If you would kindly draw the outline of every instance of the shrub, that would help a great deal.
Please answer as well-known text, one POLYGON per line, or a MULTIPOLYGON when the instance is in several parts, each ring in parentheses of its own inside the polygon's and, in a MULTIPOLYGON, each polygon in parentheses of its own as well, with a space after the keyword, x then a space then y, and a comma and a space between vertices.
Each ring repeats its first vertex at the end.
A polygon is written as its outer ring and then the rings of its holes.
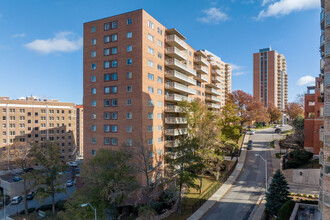
POLYGON ((291 196, 296 196, 296 194, 294 193, 290 193, 291 196))
POLYGON ((290 217, 295 205, 295 202, 291 200, 290 200, 286 202, 281 206, 281 207, 278 212, 277 215, 278 216, 280 220, 288 220, 290 217))
POLYGON ((308 195, 309 198, 313 198, 313 195, 308 195))
POLYGON ((300 193, 298 193, 297 196, 301 197, 303 195, 300 193))
POLYGON ((287 164, 285 165, 289 168, 297 168, 302 164, 298 161, 293 160, 289 161, 286 163, 287 164))
POLYGON ((52 205, 50 204, 48 205, 44 205, 38 208, 37 211, 39 210, 43 211, 52 210, 52 205))
POLYGON ((303 197, 307 197, 307 194, 303 194, 303 197))
POLYGON ((63 200, 59 200, 59 201, 55 203, 55 208, 59 211, 65 210, 65 202, 67 201, 63 200))
MULTIPOLYGON (((35 208, 29 208, 28 211, 29 214, 32 213, 37 209, 35 208)), ((19 212, 20 215, 24 215, 25 214, 25 210, 23 210, 19 212)))
POLYGON ((318 195, 314 195, 314 198, 318 198, 320 196, 318 195))
POLYGON ((308 204, 312 204, 317 205, 318 203, 318 201, 310 200, 304 200, 302 199, 298 202, 308 204))

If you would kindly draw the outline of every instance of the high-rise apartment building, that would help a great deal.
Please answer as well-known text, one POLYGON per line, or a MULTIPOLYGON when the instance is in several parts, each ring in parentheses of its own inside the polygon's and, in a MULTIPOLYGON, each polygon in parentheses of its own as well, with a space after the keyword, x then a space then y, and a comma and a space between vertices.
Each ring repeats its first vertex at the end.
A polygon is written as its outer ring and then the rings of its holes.
MULTIPOLYGON (((85 116, 84 123, 84 159, 87 160, 96 154, 97 150, 104 148, 118 149, 122 144, 132 145, 136 142, 141 142, 146 146, 150 146, 150 156, 161 157, 167 151, 176 146, 178 137, 187 133, 186 120, 181 113, 177 103, 182 100, 190 101, 194 98, 199 98, 206 103, 210 109, 219 110, 225 103, 226 95, 231 92, 231 69, 229 64, 223 62, 220 58, 205 50, 196 50, 186 43, 183 35, 175 29, 168 29, 142 9, 90 22, 84 23, 84 112, 85 116)), ((164 162, 160 161, 153 166, 162 166, 164 162)))
POLYGON ((321 97, 324 101, 324 129, 321 129, 320 131, 323 142, 323 147, 320 152, 319 157, 319 161, 322 166, 320 170, 320 186, 319 205, 319 209, 322 213, 322 219, 330 219, 330 88, 330 24, 330 0, 321 0, 321 22, 321 33, 320 44, 321 60, 320 65, 321 73, 320 75, 324 82, 324 93, 321 93, 321 97))
POLYGON ((0 148, 10 145, 16 142, 38 143, 44 141, 51 141, 57 143, 61 148, 61 158, 66 161, 70 161, 75 159, 76 147, 76 109, 74 103, 67 103, 59 102, 56 100, 43 100, 33 97, 21 98, 16 100, 12 100, 7 97, 0 97, 0 121, 1 125, 0 130, 0 148))
POLYGON ((76 121, 77 139, 77 155, 79 158, 83 158, 83 105, 76 105, 76 121))
POLYGON ((260 49, 258 53, 254 53, 253 58, 253 98, 263 103, 267 107, 271 103, 277 107, 283 111, 288 101, 288 79, 286 61, 285 57, 281 54, 278 54, 277 51, 273 50, 270 48, 263 48, 265 49, 260 49))

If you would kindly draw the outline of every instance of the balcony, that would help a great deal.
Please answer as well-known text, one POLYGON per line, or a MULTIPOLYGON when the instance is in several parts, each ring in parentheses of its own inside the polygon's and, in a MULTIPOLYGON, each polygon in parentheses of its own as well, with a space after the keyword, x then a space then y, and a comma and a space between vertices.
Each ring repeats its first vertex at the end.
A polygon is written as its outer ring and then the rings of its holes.
POLYGON ((220 65, 217 64, 213 62, 211 64, 213 69, 219 69, 220 70, 221 69, 220 65))
POLYGON ((184 117, 166 117, 165 120, 165 124, 187 124, 187 119, 184 117))
POLYGON ((214 69, 212 69, 212 74, 214 75, 221 76, 221 74, 220 70, 214 69))
POLYGON ((330 145, 330 132, 323 132, 323 142, 324 146, 329 147, 330 145))
POLYGON ((321 150, 319 154, 319 164, 322 165, 324 164, 324 154, 322 150, 321 150))
POLYGON ((181 108, 179 106, 173 105, 168 105, 166 106, 165 107, 165 112, 170 113, 178 113, 182 112, 181 108))
POLYGON ((194 78, 198 81, 207 82, 208 84, 209 80, 209 77, 199 74, 196 74, 198 75, 194 78))
POLYGON ((186 50, 187 48, 187 44, 177 36, 173 34, 172 35, 168 35, 165 40, 168 45, 177 47, 178 48, 182 50, 186 50))
POLYGON ((208 63, 207 59, 204 58, 200 56, 195 56, 194 62, 198 64, 208 66, 209 63, 208 63))
POLYGON ((320 62, 320 71, 323 72, 324 72, 324 62, 325 64, 324 59, 321 59, 320 62))
POLYGON ((326 117, 330 117, 330 103, 325 103, 324 106, 324 116, 326 117))
POLYGON ((205 98, 207 101, 217 102, 221 102, 221 99, 216 97, 217 96, 210 95, 206 95, 205 98))
POLYGON ((165 98, 166 101, 172 101, 176 102, 185 101, 191 102, 193 99, 192 97, 182 96, 184 95, 172 94, 168 94, 170 95, 166 95, 165 98))
POLYGON ((180 128, 178 129, 165 129, 165 135, 170 136, 176 136, 183 135, 188 133, 187 130, 187 128, 180 128))
POLYGON ((189 75, 196 76, 196 72, 195 70, 188 67, 187 66, 187 65, 174 58, 169 58, 171 59, 166 59, 166 63, 165 61, 166 66, 167 66, 172 69, 177 70, 181 72, 183 72, 189 75))
POLYGON ((324 52, 326 57, 329 57, 330 55, 330 43, 326 43, 325 46, 325 51, 324 52))
POLYGON ((206 88, 205 91, 207 93, 216 95, 220 96, 221 94, 221 92, 216 89, 212 88, 206 88))
POLYGON ((325 192, 324 193, 323 195, 324 199, 324 205, 327 205, 325 206, 330 207, 330 194, 329 194, 325 192))
POLYGON ((196 85, 196 80, 190 77, 189 77, 186 75, 175 70, 167 70, 165 74, 165 77, 170 79, 174 81, 177 81, 182 83, 186 83, 192 85, 196 85))
POLYGON ((204 74, 209 74, 208 68, 204 67, 205 66, 196 65, 195 68, 197 72, 197 73, 204 74))
POLYGON ((325 49, 323 47, 325 43, 324 34, 324 33, 323 31, 320 37, 320 42, 321 50, 322 48, 325 49))
POLYGON ((189 88, 189 87, 179 83, 175 82, 168 82, 165 84, 165 88, 168 90, 172 90, 171 91, 184 93, 194 95, 196 94, 196 90, 192 88, 189 88))
POLYGON ((221 86, 215 83, 211 83, 207 85, 209 86, 216 89, 220 89, 221 91, 222 87, 221 86))
POLYGON ((327 12, 325 15, 325 28, 326 28, 330 27, 330 12, 327 12))
POLYGON ((325 87, 329 87, 330 85, 330 73, 325 73, 324 78, 324 83, 325 87))
POLYGON ((167 47, 165 51, 166 55, 168 55, 170 57, 175 58, 179 60, 185 60, 187 59, 186 54, 182 52, 182 51, 175 47, 167 47))
POLYGON ((209 108, 220 109, 221 107, 221 106, 217 104, 212 103, 208 103, 206 104, 209 108))
POLYGON ((212 82, 219 83, 221 83, 223 81, 219 78, 221 77, 212 77, 212 82))
POLYGON ((178 147, 179 143, 178 141, 170 140, 166 141, 165 142, 165 147, 178 147))

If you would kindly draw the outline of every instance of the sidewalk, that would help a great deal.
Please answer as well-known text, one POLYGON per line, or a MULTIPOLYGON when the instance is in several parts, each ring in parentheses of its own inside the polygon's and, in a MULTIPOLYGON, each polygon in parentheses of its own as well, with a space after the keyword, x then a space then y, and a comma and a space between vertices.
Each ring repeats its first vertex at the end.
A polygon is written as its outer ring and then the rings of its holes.
POLYGON ((233 172, 227 180, 202 206, 186 220, 197 220, 202 218, 205 213, 209 211, 215 204, 218 201, 226 194, 238 177, 240 173, 243 168, 246 156, 246 146, 249 139, 249 135, 245 135, 243 142, 241 153, 240 157, 238 158, 238 162, 233 172))

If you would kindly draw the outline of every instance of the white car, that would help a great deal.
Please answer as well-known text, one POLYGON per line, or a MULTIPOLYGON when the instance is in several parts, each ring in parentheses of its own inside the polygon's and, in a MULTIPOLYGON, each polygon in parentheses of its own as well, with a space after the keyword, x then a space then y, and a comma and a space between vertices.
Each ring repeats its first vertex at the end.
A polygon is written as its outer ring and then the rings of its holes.
POLYGON ((78 165, 78 163, 74 161, 72 162, 67 162, 67 166, 68 165, 72 167, 77 167, 78 165))
POLYGON ((250 130, 246 132, 248 133, 246 134, 250 135, 254 135, 255 134, 255 130, 250 130))
POLYGON ((17 204, 18 204, 23 200, 22 196, 16 196, 12 198, 11 203, 12 205, 17 204))
POLYGON ((68 187, 72 187, 74 183, 73 182, 72 180, 68 180, 66 183, 67 188, 68 187))

